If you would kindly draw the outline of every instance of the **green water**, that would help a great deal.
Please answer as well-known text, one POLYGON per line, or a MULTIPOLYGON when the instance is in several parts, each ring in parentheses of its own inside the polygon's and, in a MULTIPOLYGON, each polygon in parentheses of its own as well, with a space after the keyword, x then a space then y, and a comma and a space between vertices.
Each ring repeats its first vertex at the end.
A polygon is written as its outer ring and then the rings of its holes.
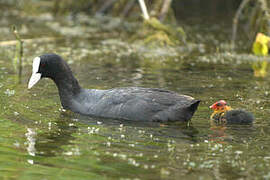
POLYGON ((184 26, 191 42, 180 47, 151 48, 138 44, 127 42, 128 34, 122 35, 115 26, 112 27, 105 23, 102 30, 93 28, 94 20, 90 20, 90 25, 76 26, 68 24, 69 20, 65 20, 62 27, 57 29, 59 21, 46 16, 21 19, 11 13, 5 18, 11 21, 0 21, 3 32, 0 36, 1 41, 13 39, 8 30, 9 25, 15 22, 25 23, 26 29, 22 34, 26 38, 52 37, 57 39, 46 41, 25 42, 24 65, 22 83, 18 85, 18 79, 12 65, 12 60, 14 53, 14 46, 1 46, 0 55, 0 179, 135 179, 260 179, 270 179, 269 167, 270 161, 270 129, 269 116, 270 112, 268 99, 270 90, 269 81, 269 75, 264 78, 255 78, 251 67, 252 61, 257 57, 250 56, 247 51, 243 53, 229 52, 228 48, 230 27, 219 24, 212 28, 206 25, 206 27, 188 25, 184 26), (46 52, 54 52, 61 55, 67 60, 82 87, 103 89, 128 86, 157 87, 171 90, 203 100, 194 116, 190 127, 175 123, 167 125, 156 123, 140 123, 88 117, 62 110, 59 99, 57 89, 51 80, 42 80, 30 90, 27 90, 27 83, 31 73, 32 58, 46 52), (256 121, 253 126, 216 126, 210 123, 209 118, 211 114, 208 106, 220 99, 226 99, 234 108, 244 108, 252 112, 256 117, 256 121), (109 26, 113 31, 106 30, 109 26), (75 27, 80 29, 74 31, 75 27))

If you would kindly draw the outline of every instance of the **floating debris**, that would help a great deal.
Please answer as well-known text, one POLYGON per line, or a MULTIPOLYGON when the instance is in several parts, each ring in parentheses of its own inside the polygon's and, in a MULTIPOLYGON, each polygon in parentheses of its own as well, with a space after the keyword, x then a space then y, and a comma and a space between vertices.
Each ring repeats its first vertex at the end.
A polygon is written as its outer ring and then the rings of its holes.
POLYGON ((15 90, 5 89, 7 90, 3 93, 10 97, 11 95, 12 97, 15 93, 15 90))

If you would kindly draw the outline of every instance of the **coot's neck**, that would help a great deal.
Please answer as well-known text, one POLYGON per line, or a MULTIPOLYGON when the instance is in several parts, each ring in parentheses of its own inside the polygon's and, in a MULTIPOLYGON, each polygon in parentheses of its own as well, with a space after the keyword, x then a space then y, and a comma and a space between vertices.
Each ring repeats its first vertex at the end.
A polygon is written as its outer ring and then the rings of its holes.
POLYGON ((56 84, 58 89, 61 102, 62 106, 66 109, 70 109, 71 107, 73 98, 80 92, 82 88, 80 86, 77 80, 73 75, 71 71, 71 70, 68 69, 68 71, 59 73, 53 78, 52 78, 55 83, 56 84))

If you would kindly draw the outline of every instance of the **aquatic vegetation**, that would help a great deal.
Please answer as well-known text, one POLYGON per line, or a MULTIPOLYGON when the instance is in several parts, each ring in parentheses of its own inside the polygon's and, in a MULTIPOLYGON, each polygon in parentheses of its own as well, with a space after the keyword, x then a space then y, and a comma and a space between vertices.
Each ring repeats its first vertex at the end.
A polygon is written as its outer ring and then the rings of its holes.
POLYGON ((143 42, 147 44, 156 45, 154 44, 163 46, 168 45, 170 46, 182 44, 185 40, 186 36, 185 33, 181 27, 172 27, 169 25, 164 25, 155 18, 150 18, 149 20, 145 20, 142 28, 139 32, 138 30, 138 35, 135 35, 136 39, 139 38, 144 38, 143 42))
POLYGON ((269 1, 267 0, 259 0, 255 1, 247 0, 243 0, 240 5, 237 11, 233 20, 232 38, 231 45, 234 47, 235 42, 238 31, 238 23, 239 25, 241 21, 245 24, 245 28, 243 28, 241 35, 245 35, 245 38, 249 39, 249 42, 252 42, 258 32, 269 33, 269 27, 268 27, 270 15, 269 12, 269 1))
MULTIPOLYGON (((167 25, 162 24, 159 20, 154 17, 150 18, 144 0, 139 0, 140 6, 143 13, 144 21, 143 25, 140 31, 137 32, 132 39, 143 39, 144 44, 150 44, 155 47, 158 45, 159 46, 164 46, 168 45, 169 46, 178 45, 184 41, 186 37, 185 38, 185 33, 183 29, 179 27, 177 28, 167 25)), ((172 2, 170 1, 164 1, 165 3, 169 4, 172 2)), ((162 19, 164 18, 163 16, 162 19)))
POLYGON ((17 41, 16 45, 15 56, 13 61, 13 65, 15 70, 18 71, 19 81, 20 81, 22 74, 23 52, 23 41, 20 36, 17 29, 16 30, 16 26, 13 26, 12 29, 12 31, 17 41))
POLYGON ((268 44, 270 40, 270 37, 265 35, 261 33, 258 33, 254 42, 253 45, 252 49, 254 54, 260 56, 267 56, 268 54, 268 44))
MULTIPOLYGON (((258 33, 255 40, 253 44, 253 46, 252 50, 255 55, 264 57, 268 55, 268 51, 269 45, 268 45, 270 41, 270 37, 267 36, 261 33, 258 33)), ((263 58, 261 60, 252 64, 252 67, 254 71, 254 76, 257 77, 264 77, 267 75, 268 65, 268 61, 263 58)))

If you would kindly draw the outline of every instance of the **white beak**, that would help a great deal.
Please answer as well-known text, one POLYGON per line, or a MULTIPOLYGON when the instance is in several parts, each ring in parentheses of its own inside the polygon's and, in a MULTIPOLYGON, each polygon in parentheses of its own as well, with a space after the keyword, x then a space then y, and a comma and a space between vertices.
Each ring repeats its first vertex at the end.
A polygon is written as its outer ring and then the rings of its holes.
POLYGON ((41 78, 41 74, 39 73, 33 73, 29 81, 28 85, 28 89, 32 88, 40 79, 41 78))
POLYGON ((38 57, 34 58, 33 63, 32 75, 29 81, 28 85, 28 89, 32 88, 40 79, 41 77, 41 73, 38 73, 39 68, 40 64, 40 59, 41 58, 38 57))

